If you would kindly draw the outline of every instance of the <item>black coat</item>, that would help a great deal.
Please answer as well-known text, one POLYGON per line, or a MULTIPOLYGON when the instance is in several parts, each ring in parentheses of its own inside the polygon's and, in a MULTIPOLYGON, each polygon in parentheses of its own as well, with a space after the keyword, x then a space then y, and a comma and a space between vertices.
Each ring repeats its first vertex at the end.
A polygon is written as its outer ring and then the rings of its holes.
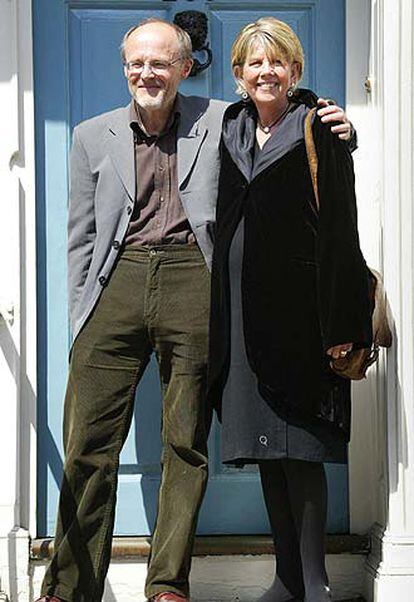
POLYGON ((349 437, 350 420, 349 401, 349 383, 332 372, 326 350, 333 345, 352 342, 356 348, 370 346, 372 338, 371 315, 367 268, 359 246, 352 160, 347 144, 337 138, 317 117, 313 122, 313 131, 319 162, 318 178, 320 210, 318 215, 312 188, 303 137, 292 134, 299 123, 302 128, 307 108, 299 102, 284 120, 274 141, 268 141, 269 152, 262 152, 260 161, 253 166, 252 155, 255 143, 256 112, 253 105, 240 102, 228 108, 225 115, 221 147, 222 159, 217 210, 217 223, 212 280, 209 398, 220 414, 221 399, 229 368, 230 352, 230 309, 228 260, 230 245, 240 220, 244 217, 244 250, 241 287, 242 292, 244 336, 249 365, 256 375, 260 395, 290 421, 326 421, 340 429, 349 437))

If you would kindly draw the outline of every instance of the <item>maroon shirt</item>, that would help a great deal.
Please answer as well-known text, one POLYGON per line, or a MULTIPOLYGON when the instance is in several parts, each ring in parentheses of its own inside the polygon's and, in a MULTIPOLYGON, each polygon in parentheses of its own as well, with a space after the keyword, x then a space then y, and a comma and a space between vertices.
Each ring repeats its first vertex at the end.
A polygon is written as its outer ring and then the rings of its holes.
POLYGON ((179 111, 175 108, 167 124, 164 132, 157 136, 148 136, 143 130, 142 123, 137 113, 135 104, 132 100, 130 111, 130 126, 133 131, 135 154, 136 194, 134 208, 125 239, 125 245, 152 246, 170 244, 195 244, 195 239, 181 203, 178 192, 177 163, 177 127, 180 116, 179 111))

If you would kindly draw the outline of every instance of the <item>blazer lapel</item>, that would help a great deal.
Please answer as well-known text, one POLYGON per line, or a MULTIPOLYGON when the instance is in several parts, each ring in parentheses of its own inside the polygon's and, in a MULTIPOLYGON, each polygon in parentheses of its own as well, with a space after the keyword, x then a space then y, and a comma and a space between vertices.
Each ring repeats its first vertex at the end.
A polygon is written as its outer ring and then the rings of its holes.
POLYGON ((190 173, 198 155, 201 145, 209 130, 201 125, 199 120, 202 114, 200 111, 195 112, 186 110, 185 103, 185 97, 179 96, 180 119, 177 132, 177 162, 178 182, 179 190, 181 190, 190 173))
POLYGON ((114 114, 113 121, 109 123, 107 135, 108 143, 108 151, 117 172, 130 198, 134 201, 135 197, 136 182, 135 173, 135 163, 133 133, 130 127, 129 109, 129 105, 115 115, 114 114))
MULTIPOLYGON (((108 151, 117 172, 130 198, 134 200, 136 184, 133 134, 130 125, 130 112, 129 105, 115 115, 108 126, 107 138, 108 142, 108 151)), ((177 134, 177 165, 179 190, 181 189, 189 175, 198 155, 202 143, 208 131, 199 121, 202 114, 200 110, 196 112, 187 110, 185 97, 179 96, 180 119, 177 134)))

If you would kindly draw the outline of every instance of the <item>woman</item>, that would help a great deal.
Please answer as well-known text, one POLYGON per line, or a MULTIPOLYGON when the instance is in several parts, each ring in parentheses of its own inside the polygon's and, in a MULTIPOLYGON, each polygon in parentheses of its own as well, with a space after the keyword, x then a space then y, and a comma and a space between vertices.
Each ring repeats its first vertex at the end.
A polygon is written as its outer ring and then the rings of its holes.
POLYGON ((317 116, 311 126, 318 156, 319 211, 314 197, 305 148, 303 128, 306 115, 317 99, 310 91, 295 90, 303 71, 304 58, 300 42, 289 26, 269 16, 245 27, 235 40, 232 51, 232 69, 245 100, 230 106, 225 113, 221 149, 222 155, 212 289, 210 396, 222 418, 222 461, 235 464, 258 463, 265 500, 276 548, 277 570, 272 588, 260 599, 264 602, 304 601, 321 602, 331 599, 324 561, 324 537, 327 503, 327 492, 323 461, 345 463, 350 430, 350 383, 334 374, 329 365, 330 359, 344 356, 353 347, 369 347, 372 338, 367 268, 359 247, 351 155, 345 142, 339 140, 317 116))

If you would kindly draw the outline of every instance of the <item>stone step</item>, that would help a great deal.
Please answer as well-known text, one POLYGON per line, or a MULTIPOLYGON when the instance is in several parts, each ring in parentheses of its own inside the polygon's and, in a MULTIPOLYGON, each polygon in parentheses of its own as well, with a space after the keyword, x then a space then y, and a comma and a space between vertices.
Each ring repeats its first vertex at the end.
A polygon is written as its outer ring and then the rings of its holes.
MULTIPOLYGON (((271 538, 264 536, 217 536, 213 537, 197 537, 191 575, 192 602, 255 602, 272 583, 275 566, 271 538)), ((347 535, 327 536, 327 569, 335 602, 364 602, 365 572, 365 561, 368 550, 368 538, 363 536, 347 535)), ((103 602, 145 602, 144 587, 150 538, 117 538, 113 540, 112 557, 103 602)), ((53 549, 52 539, 37 539, 32 542, 32 564, 33 590, 35 594, 39 591, 45 568, 53 549)))
MULTIPOLYGON (((274 576, 274 558, 268 555, 253 556, 246 555, 242 556, 207 556, 194 558, 191 573, 191 602, 255 602, 271 584, 274 576)), ((336 554, 327 556, 327 568, 334 602, 364 602, 365 582, 364 556, 359 554, 336 554)), ((146 573, 146 558, 112 561, 109 569, 103 602, 145 602, 144 588, 146 573)), ((35 600, 38 594, 46 565, 46 561, 35 561, 31 567, 32 587, 35 600)))

